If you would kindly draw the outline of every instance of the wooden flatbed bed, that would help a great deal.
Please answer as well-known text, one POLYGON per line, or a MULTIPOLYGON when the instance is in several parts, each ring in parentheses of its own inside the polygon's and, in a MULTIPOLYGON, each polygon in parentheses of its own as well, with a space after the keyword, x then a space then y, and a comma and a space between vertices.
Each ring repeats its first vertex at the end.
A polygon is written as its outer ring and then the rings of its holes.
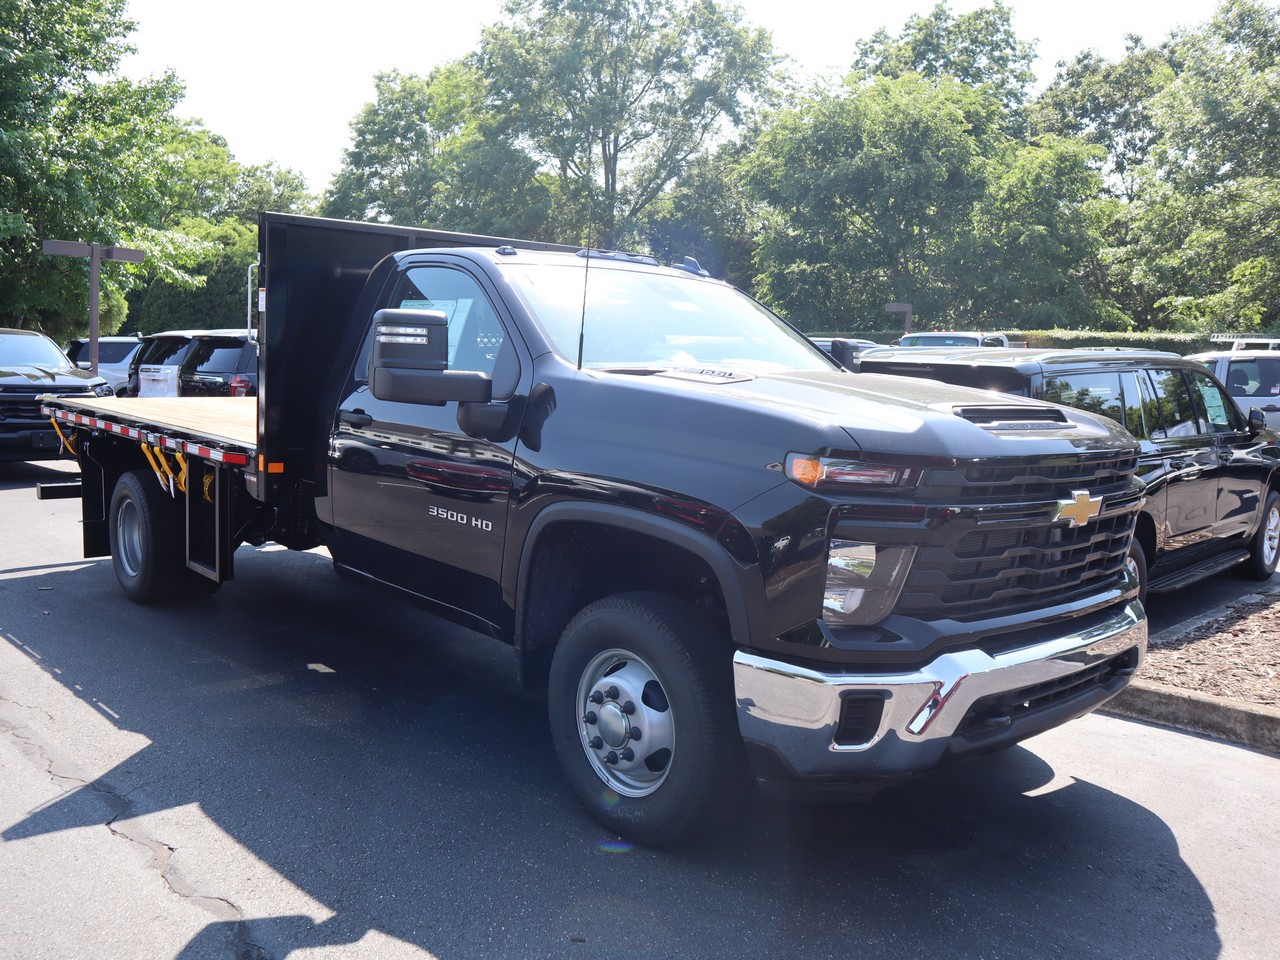
POLYGON ((104 398, 93 400, 46 397, 43 402, 45 408, 58 422, 104 429, 131 436, 133 430, 159 445, 172 448, 177 440, 192 453, 202 454, 203 450, 189 449, 196 447, 243 455, 243 462, 253 463, 257 442, 258 409, 256 397, 104 398))

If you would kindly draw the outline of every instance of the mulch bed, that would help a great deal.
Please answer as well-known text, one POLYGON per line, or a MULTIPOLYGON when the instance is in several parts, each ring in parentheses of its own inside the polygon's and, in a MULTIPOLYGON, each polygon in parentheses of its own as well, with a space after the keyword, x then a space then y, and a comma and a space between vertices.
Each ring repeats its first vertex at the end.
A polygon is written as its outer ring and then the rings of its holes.
POLYGON ((1151 647, 1138 677, 1170 686, 1234 700, 1280 708, 1280 594, 1232 604, 1223 617, 1198 627, 1172 642, 1151 647))

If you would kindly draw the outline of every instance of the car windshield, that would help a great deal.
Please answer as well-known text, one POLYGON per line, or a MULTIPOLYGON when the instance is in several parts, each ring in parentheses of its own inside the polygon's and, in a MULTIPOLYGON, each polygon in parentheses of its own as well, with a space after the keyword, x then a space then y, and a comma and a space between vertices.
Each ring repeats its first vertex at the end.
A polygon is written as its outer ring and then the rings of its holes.
POLYGON ((753 300, 729 286, 696 278, 584 264, 525 266, 511 271, 514 284, 563 357, 577 364, 580 334, 582 367, 598 369, 660 369, 698 365, 713 365, 759 372, 790 369, 829 371, 832 366, 815 347, 753 300))
POLYGON ((22 334, 0 336, 0 366, 9 366, 30 365, 52 370, 70 370, 71 365, 65 355, 54 342, 43 336, 22 334))
POLYGON ((979 345, 981 339, 975 336, 955 335, 904 335, 899 341, 899 346, 974 346, 979 345))

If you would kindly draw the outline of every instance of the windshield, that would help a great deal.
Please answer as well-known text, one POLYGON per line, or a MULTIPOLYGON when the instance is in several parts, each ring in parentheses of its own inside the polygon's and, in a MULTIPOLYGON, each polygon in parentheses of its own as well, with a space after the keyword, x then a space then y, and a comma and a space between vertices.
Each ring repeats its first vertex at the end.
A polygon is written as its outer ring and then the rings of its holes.
POLYGON ((0 366, 30 365, 48 369, 65 370, 71 369, 71 365, 63 353, 54 342, 43 336, 21 334, 0 336, 0 366))
POLYGON ((981 342, 979 336, 970 336, 962 334, 922 334, 920 335, 904 335, 898 342, 900 346, 977 346, 981 342))
POLYGON ((695 365, 714 365, 760 372, 790 369, 831 371, 832 367, 806 338, 790 329, 753 300, 729 286, 698 279, 592 265, 585 274, 583 264, 541 264, 512 270, 513 282, 564 358, 577 364, 581 329, 582 367, 600 369, 636 368, 657 369, 695 365))

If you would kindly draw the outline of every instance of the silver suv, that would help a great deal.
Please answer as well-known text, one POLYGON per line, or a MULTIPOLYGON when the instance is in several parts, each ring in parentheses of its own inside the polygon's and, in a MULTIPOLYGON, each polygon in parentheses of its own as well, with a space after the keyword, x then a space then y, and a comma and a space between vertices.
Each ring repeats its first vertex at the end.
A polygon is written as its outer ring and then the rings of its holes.
MULTIPOLYGON (((111 336, 99 337, 98 374, 108 382, 117 396, 124 396, 129 377, 130 365, 142 342, 138 335, 128 336, 111 336)), ((68 342, 66 351, 70 360, 83 370, 90 370, 90 338, 77 338, 68 342)))
POLYGON ((1258 407, 1265 414, 1268 427, 1280 430, 1280 339, 1232 337, 1215 335, 1213 341, 1223 344, 1222 348, 1192 355, 1187 358, 1205 365, 1224 384, 1238 407, 1247 414, 1251 407, 1258 407))

